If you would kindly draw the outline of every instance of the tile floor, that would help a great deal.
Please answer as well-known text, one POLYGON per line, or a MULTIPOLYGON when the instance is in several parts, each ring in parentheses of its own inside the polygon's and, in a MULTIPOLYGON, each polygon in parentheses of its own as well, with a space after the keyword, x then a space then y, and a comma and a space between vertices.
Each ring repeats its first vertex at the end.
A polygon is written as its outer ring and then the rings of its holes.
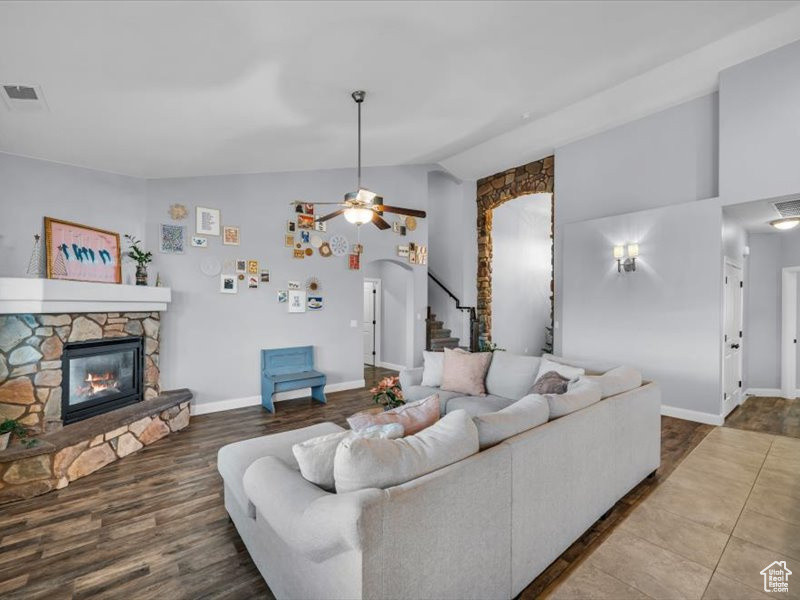
POLYGON ((729 600, 771 597, 764 591, 761 570, 776 560, 785 560, 796 580, 789 576, 789 591, 779 597, 800 599, 800 439, 726 428, 717 428, 709 434, 658 488, 633 511, 619 527, 565 579, 548 591, 545 596, 555 599, 603 598, 617 600, 630 598, 679 599, 722 599, 729 600))

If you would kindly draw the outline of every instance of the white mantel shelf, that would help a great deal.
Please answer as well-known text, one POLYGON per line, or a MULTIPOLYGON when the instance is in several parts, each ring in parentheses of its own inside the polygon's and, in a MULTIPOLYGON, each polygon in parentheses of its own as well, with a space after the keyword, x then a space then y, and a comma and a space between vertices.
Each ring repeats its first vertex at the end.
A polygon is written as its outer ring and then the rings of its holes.
POLYGON ((0 278, 0 314, 23 314, 27 313, 40 314, 113 312, 141 312, 166 311, 171 299, 171 288, 58 280, 27 278, 0 278))

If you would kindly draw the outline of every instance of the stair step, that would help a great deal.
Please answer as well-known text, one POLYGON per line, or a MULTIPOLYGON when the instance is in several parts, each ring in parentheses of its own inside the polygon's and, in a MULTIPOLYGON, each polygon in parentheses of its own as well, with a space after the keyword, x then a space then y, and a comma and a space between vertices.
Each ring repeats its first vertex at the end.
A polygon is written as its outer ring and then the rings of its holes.
POLYGON ((447 329, 439 328, 441 329, 431 330, 430 333, 430 338, 432 339, 451 338, 451 330, 447 329))
POLYGON ((457 338, 450 337, 446 338, 431 339, 431 349, 448 348, 455 348, 459 346, 460 340, 457 338))
POLYGON ((427 322, 429 330, 430 329, 438 329, 442 328, 444 324, 443 321, 430 320, 427 322))

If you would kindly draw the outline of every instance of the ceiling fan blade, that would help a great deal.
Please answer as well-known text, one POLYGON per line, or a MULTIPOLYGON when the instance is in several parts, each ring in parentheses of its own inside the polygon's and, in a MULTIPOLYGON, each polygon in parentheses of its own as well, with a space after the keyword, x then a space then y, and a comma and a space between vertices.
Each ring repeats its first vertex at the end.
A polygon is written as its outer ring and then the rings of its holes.
POLYGON ((326 202, 308 202, 296 201, 292 201, 289 205, 302 205, 306 204, 317 205, 344 205, 344 203, 340 201, 326 202))
POLYGON ((379 212, 385 212, 417 217, 418 218, 426 218, 426 212, 421 210, 384 205, 380 204, 381 205, 373 205, 373 209, 379 212))
POLYGON ((343 214, 345 209, 340 209, 338 210, 323 216, 316 219, 314 220, 317 222, 324 222, 334 218, 342 214, 343 214))
POLYGON ((374 211, 372 221, 379 229, 383 230, 387 229, 391 227, 377 212, 374 211))

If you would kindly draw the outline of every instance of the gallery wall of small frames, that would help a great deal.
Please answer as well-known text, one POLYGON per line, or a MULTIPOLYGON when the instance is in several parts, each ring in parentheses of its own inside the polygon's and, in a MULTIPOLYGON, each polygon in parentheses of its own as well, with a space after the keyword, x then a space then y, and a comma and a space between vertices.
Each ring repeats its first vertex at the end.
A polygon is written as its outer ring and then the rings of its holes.
MULTIPOLYGON (((351 243, 343 234, 327 235, 327 222, 316 222, 313 203, 297 203, 286 223, 284 246, 294 259, 305 260, 317 257, 325 259, 346 258, 349 269, 360 270, 364 246, 359 243, 351 243)), ((200 271, 208 277, 219 277, 219 293, 236 294, 267 287, 271 283, 269 270, 258 259, 246 258, 222 261, 210 255, 201 260, 200 271)), ((210 238, 220 238, 223 246, 239 246, 241 242, 241 231, 238 225, 222 223, 221 209, 197 206, 194 215, 194 233, 188 236, 189 247, 208 250, 210 238)), ((285 305, 288 313, 318 312, 324 308, 323 284, 317 277, 309 277, 305 281, 289 280, 285 289, 276 290, 276 302, 285 305)), ((185 254, 187 246, 187 226, 173 223, 160 224, 159 251, 165 254, 185 254)), ((428 250, 426 245, 411 242, 397 245, 397 256, 414 265, 427 265, 428 250)), ((414 217, 401 217, 392 224, 392 232, 402 237, 415 230, 418 225, 414 217)), ((190 211, 185 205, 176 203, 169 207, 168 215, 172 221, 182 221, 190 218, 190 211)))

